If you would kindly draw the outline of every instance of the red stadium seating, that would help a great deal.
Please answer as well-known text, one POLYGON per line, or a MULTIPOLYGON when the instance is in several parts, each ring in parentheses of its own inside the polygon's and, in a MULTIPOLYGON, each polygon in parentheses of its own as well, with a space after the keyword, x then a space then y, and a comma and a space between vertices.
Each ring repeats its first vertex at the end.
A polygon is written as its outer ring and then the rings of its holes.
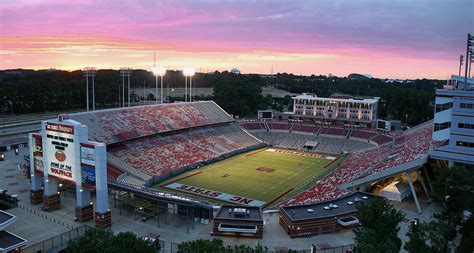
POLYGON ((109 144, 160 133, 195 127, 228 122, 233 119, 212 101, 203 101, 202 102, 171 104, 166 104, 147 106, 135 107, 123 109, 117 109, 85 113, 72 114, 71 118, 89 126, 89 135, 90 139, 109 144))
POLYGON ((194 165, 200 162, 207 161, 237 150, 260 144, 260 142, 240 129, 235 123, 229 123, 228 124, 191 129, 168 135, 156 135, 124 142, 116 145, 112 145, 108 150, 111 154, 125 162, 134 168, 150 176, 158 176, 186 166, 194 165))
POLYGON ((428 156, 428 152, 431 144, 432 136, 433 124, 424 124, 408 131, 395 139, 395 144, 383 166, 374 169, 373 173, 376 173, 420 159, 428 156))
POLYGON ((280 205, 299 205, 334 199, 342 196, 349 192, 344 190, 339 189, 338 186, 344 183, 408 163, 419 159, 426 158, 431 144, 431 139, 433 126, 433 122, 431 121, 407 131, 395 139, 394 144, 386 144, 364 152, 351 154, 340 167, 333 171, 322 180, 317 183, 311 188, 289 200, 285 201, 280 205))
POLYGON ((372 139, 370 140, 372 141, 378 144, 378 145, 382 145, 388 143, 392 141, 392 138, 388 136, 380 134, 378 135, 372 139))
POLYGON ((332 135, 337 136, 347 136, 350 130, 342 128, 332 127, 324 127, 320 132, 320 134, 332 135))
POLYGON ((115 181, 120 175, 124 173, 123 171, 112 165, 108 163, 107 166, 107 178, 109 182, 111 181, 115 181))
POLYGON ((351 137, 363 139, 370 139, 378 135, 376 134, 378 133, 366 131, 360 130, 353 130, 350 135, 351 137))

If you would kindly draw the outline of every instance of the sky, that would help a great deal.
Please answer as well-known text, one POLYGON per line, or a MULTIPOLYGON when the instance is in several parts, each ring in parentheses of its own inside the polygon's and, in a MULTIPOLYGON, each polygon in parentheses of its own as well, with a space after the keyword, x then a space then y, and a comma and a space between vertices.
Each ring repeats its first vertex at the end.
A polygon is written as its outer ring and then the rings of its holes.
POLYGON ((436 78, 443 79, 458 72, 459 54, 465 54, 467 32, 474 33, 474 0, 291 0, 287 1, 271 0, 236 1, 198 0, 186 1, 130 0, 126 1, 114 0, 0 0, 0 69, 26 68, 31 69, 45 69, 52 68, 72 70, 88 67, 117 69, 123 67, 151 69, 154 63, 154 52, 156 52, 156 65, 174 69, 193 66, 198 71, 228 70, 235 67, 246 73, 271 73, 284 72, 307 75, 314 74, 345 76, 351 73, 362 73, 381 78, 436 78))

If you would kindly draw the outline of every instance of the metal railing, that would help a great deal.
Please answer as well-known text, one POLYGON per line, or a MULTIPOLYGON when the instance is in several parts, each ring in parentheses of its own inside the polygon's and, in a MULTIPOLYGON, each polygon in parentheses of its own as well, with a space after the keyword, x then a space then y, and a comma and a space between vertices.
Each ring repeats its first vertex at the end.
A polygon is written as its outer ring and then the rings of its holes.
POLYGON ((58 252, 65 249, 70 241, 80 236, 84 235, 87 230, 93 228, 87 225, 82 226, 78 227, 46 240, 37 243, 26 247, 21 249, 22 253, 54 252, 58 252))

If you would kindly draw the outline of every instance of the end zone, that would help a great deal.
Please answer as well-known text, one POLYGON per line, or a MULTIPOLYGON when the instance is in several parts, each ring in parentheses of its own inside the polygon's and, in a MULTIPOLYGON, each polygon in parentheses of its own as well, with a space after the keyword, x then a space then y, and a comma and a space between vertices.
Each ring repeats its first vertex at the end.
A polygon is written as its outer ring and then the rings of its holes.
POLYGON ((248 198, 240 196, 232 195, 220 192, 210 190, 193 186, 183 184, 174 182, 174 183, 169 184, 161 187, 163 187, 177 191, 183 192, 195 195, 213 199, 230 203, 238 204, 242 205, 255 206, 259 207, 264 205, 266 203, 261 201, 248 198))

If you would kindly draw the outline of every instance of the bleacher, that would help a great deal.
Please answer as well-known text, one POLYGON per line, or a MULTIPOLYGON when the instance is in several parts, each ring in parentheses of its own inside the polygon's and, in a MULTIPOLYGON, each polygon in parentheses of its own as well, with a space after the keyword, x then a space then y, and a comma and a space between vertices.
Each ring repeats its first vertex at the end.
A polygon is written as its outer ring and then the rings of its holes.
POLYGON ((109 144, 119 142, 141 137, 188 128, 228 122, 232 121, 231 117, 216 104, 212 101, 202 101, 200 102, 153 105, 105 110, 94 112, 71 114, 70 118, 78 121, 89 126, 89 139, 109 144))
POLYGON ((335 127, 324 127, 320 132, 320 134, 325 135, 341 136, 342 137, 347 136, 349 133, 350 129, 341 128, 335 127))
POLYGON ((377 133, 373 132, 366 131, 362 130, 353 130, 350 135, 350 137, 358 138, 363 139, 370 139, 375 137, 376 135, 377 137, 377 133))
POLYGON ((108 149, 109 155, 109 162, 117 164, 122 168, 144 181, 146 181, 154 176, 159 176, 187 166, 192 166, 202 162, 214 159, 228 153, 261 144, 260 141, 247 133, 234 123, 227 123, 219 125, 188 129, 168 134, 160 134, 123 142, 118 144, 113 145, 108 149))
POLYGON ((408 163, 419 159, 426 158, 431 144, 432 138, 433 126, 432 122, 429 122, 409 130, 405 132, 401 135, 396 138, 394 142, 394 146, 389 155, 383 166, 378 167, 373 170, 373 174, 408 163))
POLYGON ((281 205, 299 205, 306 204, 338 198, 348 193, 346 190, 338 188, 341 184, 365 177, 371 175, 427 157, 429 148, 431 144, 431 136, 434 122, 430 121, 406 131, 400 135, 395 139, 394 144, 390 143, 367 150, 354 153, 348 156, 343 164, 309 189, 301 193, 293 198, 282 203, 281 205))
POLYGON ((392 138, 388 136, 381 134, 378 135, 371 139, 371 141, 372 141, 378 144, 378 145, 382 145, 388 143, 392 141, 392 138))

